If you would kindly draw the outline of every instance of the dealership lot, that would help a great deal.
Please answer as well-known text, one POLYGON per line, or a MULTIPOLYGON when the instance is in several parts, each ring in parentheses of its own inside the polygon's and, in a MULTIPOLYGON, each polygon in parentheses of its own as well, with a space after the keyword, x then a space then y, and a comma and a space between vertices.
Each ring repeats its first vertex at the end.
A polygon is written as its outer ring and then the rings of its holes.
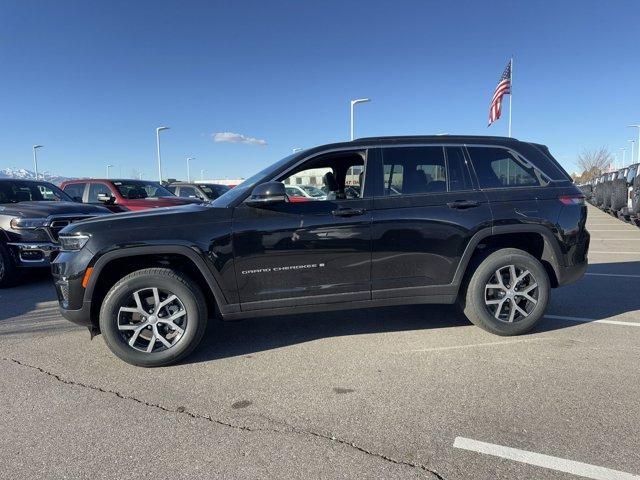
POLYGON ((136 368, 115 359, 99 336, 90 342, 87 331, 60 318, 50 279, 36 279, 0 293, 0 361, 4 373, 0 385, 0 460, 4 466, 0 478, 120 477, 230 478, 307 477, 344 478, 575 478, 640 479, 640 385, 638 372, 640 324, 640 231, 590 206, 588 227, 592 235, 589 273, 577 284, 553 291, 547 317, 531 335, 508 338, 494 336, 472 326, 454 306, 411 306, 254 319, 212 326, 196 354, 178 366, 152 370, 136 368))

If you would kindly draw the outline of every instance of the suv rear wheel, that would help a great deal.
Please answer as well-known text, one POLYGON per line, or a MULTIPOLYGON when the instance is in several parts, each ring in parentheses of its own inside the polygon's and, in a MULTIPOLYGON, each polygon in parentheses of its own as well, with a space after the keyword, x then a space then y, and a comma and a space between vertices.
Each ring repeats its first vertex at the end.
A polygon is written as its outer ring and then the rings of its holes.
POLYGON ((116 283, 107 294, 103 302, 100 313, 100 328, 106 343, 110 350, 123 361, 137 366, 150 367, 164 366, 176 362, 190 354, 200 342, 206 329, 207 319, 206 302, 199 288, 185 276, 169 269, 159 268, 150 268, 133 272, 116 283))
POLYGON ((523 250, 507 248, 493 252, 482 261, 473 274, 469 282, 464 299, 464 313, 472 323, 494 334, 506 336, 522 334, 530 330, 544 315, 549 298, 550 284, 547 273, 539 260, 523 250))

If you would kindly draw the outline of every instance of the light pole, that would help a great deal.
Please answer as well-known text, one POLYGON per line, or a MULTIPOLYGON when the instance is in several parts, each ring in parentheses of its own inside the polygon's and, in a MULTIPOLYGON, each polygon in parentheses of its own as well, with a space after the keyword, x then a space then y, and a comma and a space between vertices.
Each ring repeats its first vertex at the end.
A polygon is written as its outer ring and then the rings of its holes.
POLYGON ((33 145, 33 155, 35 179, 38 180, 38 171, 37 154, 36 149, 44 147, 41 145, 33 145))
POLYGON ((635 124, 631 125, 628 125, 628 127, 633 128, 638 128, 638 141, 637 158, 637 162, 640 163, 640 124, 635 124))
POLYGON ((139 172, 139 180, 142 180, 143 172, 139 172))
POLYGON ((186 159, 187 165, 187 181, 190 182, 190 161, 196 158, 194 157, 189 157, 186 159))
POLYGON ((626 147, 621 147, 620 149, 622 152, 622 163, 621 168, 624 168, 626 161, 626 147))
POLYGON ((628 140, 628 141, 631 145, 630 159, 630 163, 633 163, 634 161, 634 152, 635 140, 631 139, 628 140))
POLYGON ((160 133, 161 131, 169 129, 171 127, 161 126, 156 129, 157 151, 158 171, 159 183, 162 183, 162 167, 161 163, 160 142, 160 133))
POLYGON ((114 167, 114 165, 108 164, 107 167, 107 179, 111 178, 110 177, 110 168, 114 167))
POLYGON ((350 100, 350 138, 353 142, 354 138, 354 107, 356 104, 369 102, 372 101, 368 98, 364 98, 360 99, 350 100))
POLYGON ((201 175, 201 180, 204 180, 204 176, 205 170, 203 169, 201 169, 200 174, 201 174, 200 177, 201 175))

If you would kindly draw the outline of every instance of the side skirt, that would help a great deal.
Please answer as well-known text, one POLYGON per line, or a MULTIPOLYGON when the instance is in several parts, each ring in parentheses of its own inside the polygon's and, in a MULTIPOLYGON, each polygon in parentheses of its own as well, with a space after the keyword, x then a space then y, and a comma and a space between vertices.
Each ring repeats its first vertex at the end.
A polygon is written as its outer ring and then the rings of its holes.
POLYGON ((358 309, 391 306, 402 305, 427 304, 454 304, 458 296, 452 293, 447 295, 408 296, 357 301, 339 302, 326 304, 304 305, 272 308, 241 312, 221 312, 222 319, 226 321, 232 321, 246 318, 307 313, 330 311, 353 309, 358 309))

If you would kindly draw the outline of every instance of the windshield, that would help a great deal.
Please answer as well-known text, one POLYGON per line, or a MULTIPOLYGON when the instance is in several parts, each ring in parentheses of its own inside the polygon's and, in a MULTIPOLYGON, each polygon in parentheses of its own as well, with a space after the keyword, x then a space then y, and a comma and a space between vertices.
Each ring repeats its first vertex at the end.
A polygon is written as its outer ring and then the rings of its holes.
POLYGON ((212 202, 212 206, 226 208, 228 207, 245 194, 258 182, 264 179, 265 181, 273 175, 277 171, 298 154, 292 154, 269 166, 247 179, 212 202))
POLYGON ((300 185, 299 187, 312 197, 317 198, 326 196, 326 194, 320 189, 314 186, 310 185, 300 185))
POLYGON ((67 201, 71 202, 74 200, 57 187, 47 182, 19 181, 2 181, 0 184, 0 203, 17 203, 27 201, 67 201))
POLYGON ((122 196, 126 199, 142 199, 150 197, 174 197, 174 194, 156 182, 136 181, 113 181, 114 185, 122 196))

